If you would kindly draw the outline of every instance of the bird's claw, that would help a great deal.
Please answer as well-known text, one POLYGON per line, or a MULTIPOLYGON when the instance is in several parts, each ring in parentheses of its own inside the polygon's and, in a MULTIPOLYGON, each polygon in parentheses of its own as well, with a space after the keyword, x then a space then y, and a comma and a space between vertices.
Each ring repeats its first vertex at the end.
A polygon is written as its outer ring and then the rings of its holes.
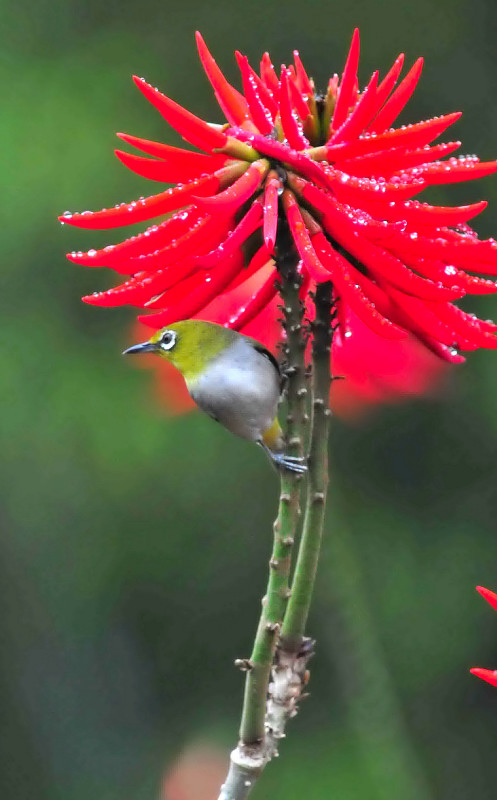
POLYGON ((273 461, 279 469, 297 473, 298 474, 304 474, 308 471, 307 463, 307 459, 303 457, 286 455, 281 453, 272 454, 273 461))

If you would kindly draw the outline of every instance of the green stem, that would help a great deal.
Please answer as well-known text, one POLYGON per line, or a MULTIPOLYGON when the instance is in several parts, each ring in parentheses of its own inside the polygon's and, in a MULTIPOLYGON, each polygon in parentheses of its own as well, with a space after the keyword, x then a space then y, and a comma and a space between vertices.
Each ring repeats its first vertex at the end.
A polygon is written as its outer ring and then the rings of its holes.
POLYGON ((328 480, 328 457, 327 453, 330 412, 329 408, 331 331, 331 283, 324 283, 317 286, 315 298, 316 317, 312 324, 313 334, 313 396, 312 409, 313 417, 308 466, 307 496, 302 536, 291 591, 281 631, 281 648, 288 652, 298 653, 303 643, 315 580, 322 536, 328 480))
MULTIPOLYGON (((278 513, 273 529, 274 537, 267 590, 250 660, 246 665, 247 671, 240 734, 241 743, 245 745, 254 744, 263 740, 265 733, 266 700, 271 668, 281 625, 288 600, 292 549, 300 513, 300 492, 301 476, 284 470, 281 474, 281 486, 278 513)), ((276 261, 281 279, 280 293, 283 301, 284 326, 286 333, 286 380, 287 412, 285 428, 285 436, 290 454, 302 456, 304 447, 304 428, 306 421, 306 385, 304 355, 305 341, 302 330, 303 310, 299 295, 300 281, 297 272, 298 258, 285 221, 281 219, 278 229, 276 261)))

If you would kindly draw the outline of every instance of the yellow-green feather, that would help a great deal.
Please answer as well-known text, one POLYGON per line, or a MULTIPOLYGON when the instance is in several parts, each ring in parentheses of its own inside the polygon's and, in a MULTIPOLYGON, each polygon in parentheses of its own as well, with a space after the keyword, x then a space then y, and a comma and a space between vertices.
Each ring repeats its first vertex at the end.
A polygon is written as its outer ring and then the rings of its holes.
POLYGON ((240 334, 222 326, 216 324, 198 320, 185 320, 170 325, 159 331, 151 337, 150 341, 155 343, 159 341, 166 330, 174 331, 178 337, 174 346, 171 350, 159 350, 159 355, 173 364, 183 375, 188 384, 194 381, 206 368, 207 364, 221 352, 232 344, 240 334))

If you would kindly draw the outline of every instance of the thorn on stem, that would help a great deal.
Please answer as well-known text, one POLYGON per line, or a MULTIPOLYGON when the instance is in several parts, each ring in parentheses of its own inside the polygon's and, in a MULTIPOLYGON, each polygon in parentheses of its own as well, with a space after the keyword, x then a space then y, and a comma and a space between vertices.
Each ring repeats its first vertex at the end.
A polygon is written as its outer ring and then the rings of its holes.
POLYGON ((252 670, 254 665, 252 661, 247 658, 237 658, 234 662, 235 667, 236 667, 242 671, 245 672, 252 670))
POLYGON ((266 631, 270 633, 278 633, 280 629, 280 624, 276 622, 275 623, 267 622, 265 626, 266 631))

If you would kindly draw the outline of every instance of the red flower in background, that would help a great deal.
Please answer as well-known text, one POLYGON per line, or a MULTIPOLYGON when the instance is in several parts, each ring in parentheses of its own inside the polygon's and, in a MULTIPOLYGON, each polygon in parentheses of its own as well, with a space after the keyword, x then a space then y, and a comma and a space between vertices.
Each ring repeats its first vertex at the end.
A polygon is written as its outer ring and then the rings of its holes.
POLYGON ((497 326, 462 310, 453 303, 467 294, 495 293, 496 281, 478 275, 497 275, 497 242, 480 239, 467 223, 487 206, 485 202, 459 207, 435 207, 414 199, 426 186, 472 179, 497 171, 497 162, 481 162, 475 157, 446 158, 460 146, 459 142, 432 144, 461 114, 455 113, 395 129, 391 127, 414 91, 422 69, 420 58, 398 84, 404 58, 401 54, 381 81, 376 71, 362 92, 358 88, 359 35, 356 29, 341 79, 331 78, 326 95, 317 95, 296 51, 293 64, 277 75, 266 52, 257 73, 242 54, 236 53, 243 86, 242 95, 224 77, 199 34, 197 40, 201 60, 227 122, 224 126, 206 123, 137 77, 134 82, 161 114, 200 153, 121 134, 121 139, 152 158, 115 151, 122 162, 141 176, 178 186, 115 208, 61 216, 63 222, 92 229, 117 227, 155 219, 153 226, 119 244, 68 256, 78 264, 110 267, 127 279, 117 287, 83 298, 88 303, 101 306, 131 305, 148 311, 138 319, 154 329, 194 315, 252 335, 271 347, 280 336, 277 324, 277 271, 273 257, 279 224, 288 225, 300 257, 301 295, 305 301, 316 282, 332 280, 339 314, 333 349, 334 374, 346 374, 373 401, 398 392, 419 393, 431 383, 440 363, 428 351, 451 363, 464 361, 459 352, 497 345, 497 326))
MULTIPOLYGON (((473 668, 469 671, 476 676, 496 687, 497 687, 497 670, 490 670, 482 668, 473 668)), ((497 611, 497 594, 490 590, 477 585, 476 589, 492 607, 493 609, 497 611)))

